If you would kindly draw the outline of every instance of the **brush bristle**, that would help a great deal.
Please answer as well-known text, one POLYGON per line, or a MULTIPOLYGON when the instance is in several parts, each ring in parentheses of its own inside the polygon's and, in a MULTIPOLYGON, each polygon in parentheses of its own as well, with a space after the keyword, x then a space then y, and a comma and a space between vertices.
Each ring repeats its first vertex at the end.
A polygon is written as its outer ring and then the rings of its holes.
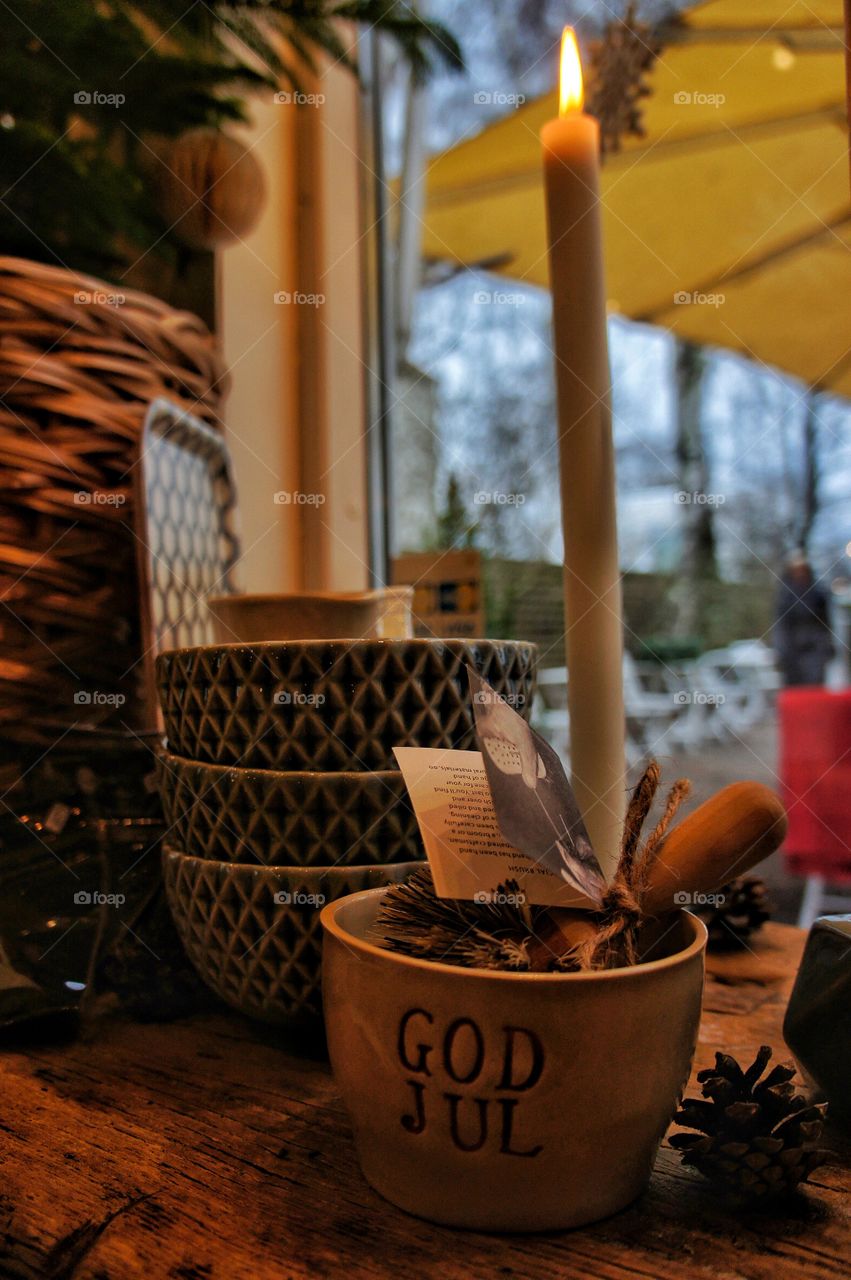
POLYGON ((430 870, 424 866, 402 884, 390 886, 383 896, 375 924, 370 931, 370 940, 385 948, 415 957, 462 967, 508 970, 521 972, 530 970, 528 945, 534 935, 535 922, 543 909, 528 906, 514 881, 497 887, 493 901, 483 902, 438 898, 430 870))

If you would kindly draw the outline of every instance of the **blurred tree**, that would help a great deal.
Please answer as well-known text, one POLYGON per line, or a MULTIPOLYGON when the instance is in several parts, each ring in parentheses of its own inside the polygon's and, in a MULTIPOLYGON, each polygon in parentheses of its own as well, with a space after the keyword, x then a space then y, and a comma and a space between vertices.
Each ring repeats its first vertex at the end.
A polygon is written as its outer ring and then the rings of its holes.
POLYGON ((753 582, 765 581, 781 565, 799 519, 801 469, 799 447, 803 422, 800 387, 787 377, 729 353, 711 352, 704 393, 704 437, 709 445, 713 489, 724 498, 714 518, 719 571, 724 578, 753 582))
POLYGON ((433 55, 457 67, 461 59, 457 44, 440 25, 419 19, 402 0, 221 0, 211 4, 185 4, 180 0, 72 0, 16 0, 15 5, 0 5, 0 190, 0 231, 4 252, 93 271, 113 278, 144 251, 172 259, 180 249, 161 213, 148 175, 151 142, 201 126, 217 128, 247 117, 246 94, 283 84, 298 86, 298 66, 311 67, 319 50, 351 67, 340 18, 383 28, 397 41, 419 76, 425 74, 433 55))
POLYGON ((684 636, 701 635, 704 605, 704 584, 717 580, 716 543, 714 524, 715 495, 711 493, 709 463, 703 437, 702 407, 707 357, 704 349, 690 342, 678 341, 676 346, 675 377, 677 393, 676 440, 675 452, 681 487, 679 495, 683 528, 683 548, 677 596, 677 633, 684 636))
POLYGON ((805 418, 803 429, 803 477, 800 521, 797 537, 798 544, 804 551, 808 551, 812 533, 819 512, 820 502, 820 490, 818 394, 811 388, 807 393, 805 418))
POLYGON ((473 548, 476 542, 477 522, 470 519, 457 477, 454 473, 450 473, 448 480, 445 504, 443 508, 438 514, 432 548, 428 549, 440 550, 473 548))
MULTIPOLYGON (((416 339, 411 356, 438 384, 433 414, 439 506, 443 504, 450 473, 454 473, 468 503, 476 491, 499 495, 504 499, 479 503, 476 510, 476 545, 492 555, 534 559, 560 555, 560 522, 552 351, 549 344, 550 298, 542 291, 505 286, 498 278, 477 272, 465 272, 444 284, 421 290, 417 296, 416 339)), ((411 527, 399 545, 412 545, 417 532, 411 527)))

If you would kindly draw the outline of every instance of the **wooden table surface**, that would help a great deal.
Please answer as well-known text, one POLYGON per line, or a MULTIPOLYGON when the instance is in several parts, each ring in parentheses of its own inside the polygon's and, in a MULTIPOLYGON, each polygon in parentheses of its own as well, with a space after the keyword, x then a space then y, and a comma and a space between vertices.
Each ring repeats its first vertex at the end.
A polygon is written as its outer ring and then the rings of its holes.
MULTIPOLYGON (((119 1021, 102 1024, 92 1038, 67 1047, 0 1053, 0 1276, 41 1280, 267 1280, 280 1277, 439 1277, 443 1280, 515 1277, 674 1280, 710 1277, 777 1280, 848 1276, 851 1266, 848 1193, 851 1186, 851 1143, 829 1126, 824 1139, 836 1155, 784 1209, 743 1214, 724 1209, 702 1178, 680 1166, 676 1154, 663 1144, 649 1190, 632 1208, 586 1229, 535 1236, 491 1236, 439 1228, 402 1213, 373 1194, 360 1175, 345 1114, 322 1054, 298 1056, 281 1046, 279 1035, 225 1013, 150 1027, 119 1021)), ((771 1043, 780 1059, 789 1057, 781 1038, 781 1021, 804 940, 801 932, 769 924, 752 954, 710 961, 696 1069, 711 1064, 716 1046, 749 1060, 760 1043, 771 1043)))

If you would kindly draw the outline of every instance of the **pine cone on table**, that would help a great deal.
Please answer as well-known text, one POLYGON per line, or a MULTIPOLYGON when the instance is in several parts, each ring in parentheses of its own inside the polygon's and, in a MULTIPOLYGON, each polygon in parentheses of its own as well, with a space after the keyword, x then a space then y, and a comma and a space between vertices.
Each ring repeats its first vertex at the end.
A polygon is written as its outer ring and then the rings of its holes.
POLYGON ((692 1166, 732 1198, 742 1202, 762 1200, 792 1191, 825 1161, 829 1153, 818 1146, 828 1104, 812 1105, 794 1089, 795 1067, 777 1065, 760 1081, 772 1053, 771 1047, 762 1045, 752 1065, 744 1072, 732 1056, 716 1052, 716 1066, 698 1073, 704 1099, 685 1099, 673 1122, 699 1132, 673 1134, 669 1143, 682 1153, 682 1164, 692 1166))
POLYGON ((708 931, 708 947, 710 951, 736 950, 743 947, 771 916, 771 907, 765 882, 759 876, 746 876, 727 883, 719 892, 720 903, 704 912, 700 912, 708 931))

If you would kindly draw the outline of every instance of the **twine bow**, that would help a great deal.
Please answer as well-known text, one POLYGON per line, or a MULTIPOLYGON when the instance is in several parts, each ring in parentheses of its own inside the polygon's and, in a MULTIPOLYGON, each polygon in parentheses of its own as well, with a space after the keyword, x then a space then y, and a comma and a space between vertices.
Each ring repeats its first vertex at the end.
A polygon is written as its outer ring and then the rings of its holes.
POLYGON ((649 764, 633 791, 626 814, 617 871, 603 898, 599 928, 596 934, 580 947, 577 958, 580 969, 610 968, 617 964, 634 964, 638 961, 637 930, 643 919, 641 901, 651 868, 670 824, 690 790, 690 780, 683 778, 674 783, 668 795, 664 812, 648 837, 641 844, 641 832, 660 785, 661 773, 658 763, 653 759, 649 764))

